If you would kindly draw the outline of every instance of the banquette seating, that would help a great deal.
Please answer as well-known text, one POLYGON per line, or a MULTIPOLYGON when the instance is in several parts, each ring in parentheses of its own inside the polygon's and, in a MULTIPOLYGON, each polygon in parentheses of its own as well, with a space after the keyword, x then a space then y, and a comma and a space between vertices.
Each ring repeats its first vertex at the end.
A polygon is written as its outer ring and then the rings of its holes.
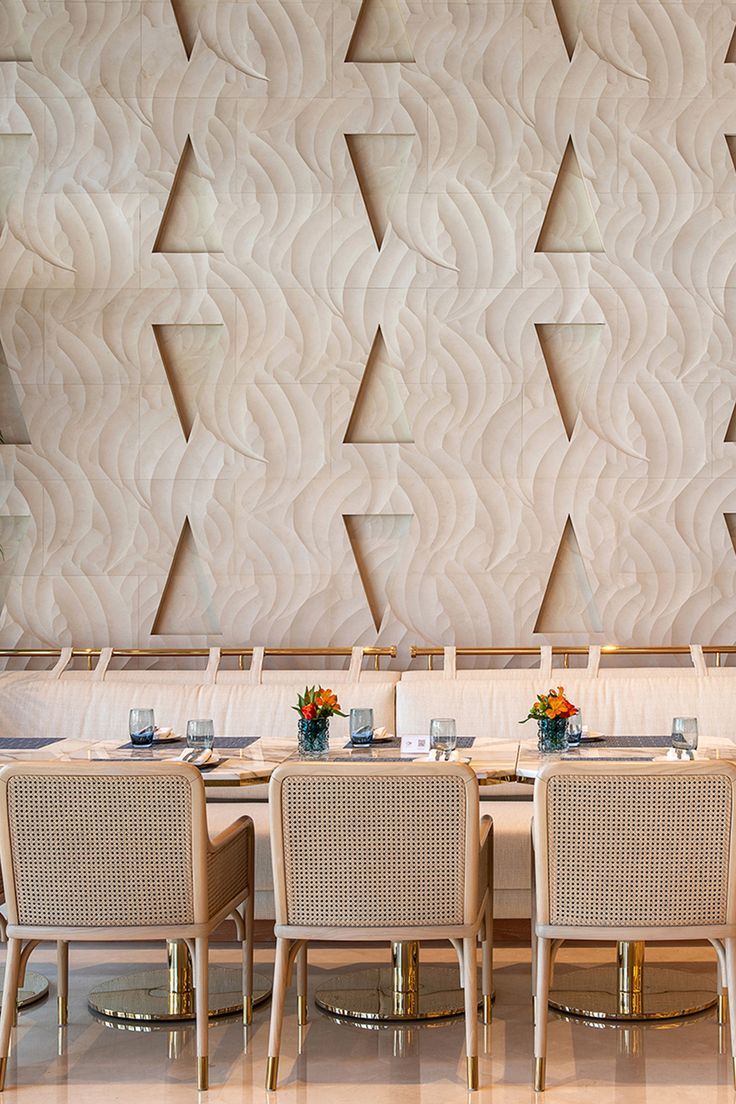
MULTIPOLYGON (((182 732, 188 717, 213 717, 219 735, 259 735, 265 742, 296 738, 292 706, 305 684, 321 683, 333 687, 346 713, 352 706, 373 707, 375 723, 399 734, 426 733, 431 716, 455 716, 460 734, 507 740, 534 738, 534 724, 518 725, 538 692, 563 683, 568 697, 581 707, 587 724, 601 731, 627 735, 668 732, 673 713, 698 716, 702 743, 710 737, 733 738, 730 719, 736 715, 736 667, 707 667, 701 649, 693 645, 689 667, 607 667, 599 649, 591 646, 586 667, 567 670, 553 668, 551 648, 541 649, 541 666, 522 670, 459 670, 454 648, 445 649, 443 670, 403 672, 362 670, 363 649, 353 648, 348 670, 263 670, 263 649, 255 648, 250 670, 223 670, 219 649, 212 649, 204 670, 117 671, 110 666, 111 649, 104 649, 93 672, 70 670, 71 650, 66 650, 53 670, 0 673, 0 735, 75 737, 109 741, 113 746, 127 741, 127 716, 130 705, 153 706, 158 721, 182 732)), ((530 837, 532 786, 512 783, 481 788, 481 811, 494 817, 495 873, 494 911, 497 918, 531 916, 530 837)), ((275 918, 266 786, 208 791, 207 814, 211 833, 219 832, 243 814, 253 817, 256 835, 256 918, 275 918)), ((331 741, 336 747, 348 740, 347 719, 336 717, 331 720, 331 741)))

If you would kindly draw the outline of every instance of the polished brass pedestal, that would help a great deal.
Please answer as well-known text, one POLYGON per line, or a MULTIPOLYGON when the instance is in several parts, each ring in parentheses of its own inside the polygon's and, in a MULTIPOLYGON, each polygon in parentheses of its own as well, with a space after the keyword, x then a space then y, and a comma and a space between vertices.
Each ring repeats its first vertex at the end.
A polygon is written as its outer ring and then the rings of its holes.
POLYGON ((331 978, 329 984, 315 992, 315 1001, 318 1006, 334 1015, 365 1021, 405 1021, 429 1019, 462 1015, 464 1011, 464 995, 459 983, 458 967, 419 965, 419 944, 415 942, 392 943, 392 966, 385 968, 370 968, 331 978))
POLYGON ((695 1014, 715 1005, 717 1001, 717 981, 715 971, 708 973, 706 968, 696 974, 669 964, 645 964, 644 957, 645 944, 641 942, 622 942, 617 945, 617 960, 615 964, 587 967, 556 966, 549 1001, 550 1007, 569 1014, 590 1019, 639 1021, 668 1019, 695 1014))
MULTIPOLYGON (((19 987, 17 995, 17 1008, 21 1009, 31 1005, 42 999, 48 994, 49 986, 48 980, 40 974, 27 969, 23 985, 19 987)), ((4 983, 4 967, 0 972, 0 994, 4 983)))
MULTIPOLYGON (((195 1001, 191 960, 186 943, 170 942, 168 946, 169 968, 154 968, 122 976, 103 983, 91 991, 88 998, 90 1008, 101 1015, 129 1021, 162 1021, 192 1020, 195 1016, 195 1001)), ((209 972, 209 1016, 223 1016, 243 1010, 242 969, 210 965, 209 972)), ((271 989, 267 978, 257 974, 254 978, 253 1005, 263 1002, 270 996, 271 989)))

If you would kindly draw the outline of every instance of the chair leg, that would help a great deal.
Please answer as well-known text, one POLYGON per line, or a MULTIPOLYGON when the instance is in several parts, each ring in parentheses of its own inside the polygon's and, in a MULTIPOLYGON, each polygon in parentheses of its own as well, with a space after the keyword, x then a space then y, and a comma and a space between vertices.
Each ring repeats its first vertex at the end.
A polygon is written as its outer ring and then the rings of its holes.
MULTIPOLYGON (((725 945, 726 965, 726 980, 729 1004, 732 1010, 736 1010, 736 940, 728 937, 724 940, 725 945)), ((732 1061, 732 1066, 735 1086, 736 1084, 736 1014, 730 1014, 730 1026, 732 1061)))
POLYGON ((545 1091, 548 1012, 547 1008, 549 991, 552 943, 550 939, 537 936, 536 942, 537 948, 536 971, 536 982, 534 998, 534 1052, 535 1064, 534 1091, 545 1091))
POLYGON ((59 1026, 66 1026, 68 1021, 68 971, 69 945, 68 941, 58 940, 57 945, 57 983, 58 997, 57 1002, 59 1026))
POLYGON ((717 975, 718 979, 717 1016, 719 1025, 724 1025, 728 1022, 729 1010, 725 949, 721 940, 713 939, 710 941, 716 952, 718 970, 717 975))
POLYGON ((298 952, 297 959, 297 986, 298 1024, 303 1025, 307 1023, 308 1019, 308 970, 307 943, 305 942, 298 952))
POLYGON ((266 1079, 266 1090, 275 1092, 277 1084, 284 1005, 289 965, 289 954, 291 941, 287 939, 277 938, 271 1008, 266 1079))
POLYGON ((253 961, 254 939, 254 896, 251 891, 246 901, 244 910, 245 932, 245 941, 243 947, 243 1021, 246 1026, 252 1024, 253 1012, 253 961))
POLYGON ((485 911, 484 919, 482 949, 482 984, 483 1006, 483 1021, 485 1025, 492 1022, 493 965, 493 928, 492 899, 489 897, 485 911))
POLYGON ((15 1017, 22 944, 21 940, 11 938, 8 942, 2 1003, 2 1009, 0 1013, 0 1091, 4 1090, 8 1057, 10 1049, 10 1036, 15 1017))
POLYGON ((196 1026, 197 1056, 197 1086, 199 1091, 206 1091, 209 1087, 208 1052, 209 1007, 208 992, 209 975, 208 968, 208 957, 209 941, 207 936, 196 937, 195 944, 194 966, 195 976, 195 1004, 196 1026))
POLYGON ((463 981, 465 1016, 467 1085, 468 1091, 475 1091, 478 1087, 477 1023, 477 963, 476 958, 477 936, 463 939, 463 981))

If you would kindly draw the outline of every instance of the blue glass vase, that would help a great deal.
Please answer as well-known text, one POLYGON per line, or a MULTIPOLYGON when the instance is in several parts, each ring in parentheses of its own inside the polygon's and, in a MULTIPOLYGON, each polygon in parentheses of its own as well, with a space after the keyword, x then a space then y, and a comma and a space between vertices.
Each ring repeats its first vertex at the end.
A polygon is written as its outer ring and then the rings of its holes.
POLYGON ((542 753, 564 752, 567 747, 567 737, 566 732, 567 718, 563 717, 538 719, 538 749, 542 753))
POLYGON ((306 719, 301 717, 298 720, 298 749, 300 754, 309 755, 321 754, 327 751, 329 747, 329 718, 306 719))

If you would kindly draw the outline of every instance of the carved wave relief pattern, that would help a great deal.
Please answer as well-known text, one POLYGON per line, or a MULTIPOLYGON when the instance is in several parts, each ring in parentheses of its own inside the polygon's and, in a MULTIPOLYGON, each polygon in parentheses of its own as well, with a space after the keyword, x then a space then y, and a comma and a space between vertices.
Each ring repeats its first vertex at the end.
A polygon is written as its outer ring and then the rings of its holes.
POLYGON ((566 0, 462 4, 439 0, 259 0, 255 3, 108 0, 87 5, 4 4, 0 15, 0 409, 2 488, 0 543, 10 551, 0 573, 0 642, 175 643, 233 640, 293 644, 428 640, 505 644, 576 638, 651 643, 733 636, 736 387, 722 370, 734 357, 733 253, 736 195, 732 13, 708 0, 676 4, 566 0))

